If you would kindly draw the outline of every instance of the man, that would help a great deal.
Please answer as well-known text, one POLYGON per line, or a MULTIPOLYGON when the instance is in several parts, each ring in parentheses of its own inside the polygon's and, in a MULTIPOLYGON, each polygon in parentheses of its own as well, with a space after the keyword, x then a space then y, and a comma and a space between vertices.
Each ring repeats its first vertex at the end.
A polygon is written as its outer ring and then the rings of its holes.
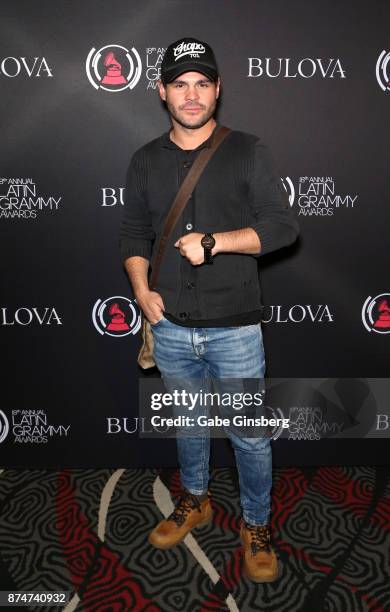
MULTIPOLYGON (((134 153, 128 172, 126 198, 121 225, 121 253, 138 304, 151 324, 154 338, 154 358, 165 382, 174 377, 192 381, 206 378, 218 379, 263 378, 265 367, 261 323, 261 296, 258 273, 258 256, 293 243, 298 235, 298 228, 268 149, 256 136, 238 131, 231 131, 213 156, 200 179, 167 245, 155 291, 150 291, 148 284, 149 263, 153 258, 167 213, 182 182, 199 152, 210 144, 218 125, 214 117, 220 92, 220 79, 213 51, 207 43, 191 38, 184 38, 168 46, 162 62, 159 94, 170 115, 172 129, 134 153)), ((267 437, 242 437, 229 430, 228 434, 234 450, 240 483, 240 500, 243 511, 240 535, 245 550, 244 571, 251 580, 258 582, 274 581, 278 575, 278 561, 270 542, 270 491, 272 482, 271 440, 267 437)), ((192 528, 207 524, 213 518, 208 488, 210 440, 208 435, 178 436, 177 445, 183 491, 172 514, 156 526, 149 536, 149 542, 157 548, 168 549, 180 542, 192 528)))

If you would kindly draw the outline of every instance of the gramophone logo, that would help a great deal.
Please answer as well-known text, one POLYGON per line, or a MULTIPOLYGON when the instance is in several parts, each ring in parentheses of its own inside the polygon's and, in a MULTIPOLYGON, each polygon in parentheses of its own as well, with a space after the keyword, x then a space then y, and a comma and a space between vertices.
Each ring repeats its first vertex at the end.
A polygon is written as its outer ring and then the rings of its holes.
POLYGON ((108 335, 114 337, 122 337, 131 334, 136 334, 139 330, 141 326, 141 317, 139 309, 136 302, 121 296, 114 296, 103 301, 98 299, 93 308, 92 318, 94 326, 101 335, 108 335))
POLYGON ((9 430, 9 425, 8 420, 6 416, 3 411, 0 410, 0 444, 4 441, 8 434, 9 430))
POLYGON ((292 180, 288 177, 283 177, 285 178, 281 178, 282 183, 284 188, 287 193, 290 205, 292 207, 294 203, 295 197, 295 189, 292 180))
POLYGON ((120 45, 108 45, 97 50, 93 47, 89 53, 86 62, 86 72, 89 80, 95 89, 101 89, 111 92, 118 92, 127 89, 133 89, 137 84, 141 76, 142 66, 142 62, 138 52, 133 46, 130 50, 120 45))
POLYGON ((389 69, 390 53, 383 50, 380 54, 377 61, 376 66, 376 78, 379 85, 383 91, 390 91, 390 71, 389 69))
POLYGON ((380 334, 390 334, 390 293, 383 293, 385 294, 380 294, 373 298, 370 295, 366 300, 362 309, 362 320, 365 327, 369 333, 373 331, 380 334))

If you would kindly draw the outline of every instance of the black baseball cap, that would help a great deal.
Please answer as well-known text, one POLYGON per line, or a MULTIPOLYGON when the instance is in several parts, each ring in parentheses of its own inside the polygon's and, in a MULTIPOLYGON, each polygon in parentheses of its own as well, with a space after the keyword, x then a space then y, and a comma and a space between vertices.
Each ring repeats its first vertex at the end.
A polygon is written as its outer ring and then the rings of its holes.
POLYGON ((172 81, 184 72, 195 71, 204 74, 214 81, 218 76, 218 69, 213 51, 210 46, 206 43, 193 38, 182 38, 168 46, 164 55, 161 65, 161 79, 164 85, 172 81))

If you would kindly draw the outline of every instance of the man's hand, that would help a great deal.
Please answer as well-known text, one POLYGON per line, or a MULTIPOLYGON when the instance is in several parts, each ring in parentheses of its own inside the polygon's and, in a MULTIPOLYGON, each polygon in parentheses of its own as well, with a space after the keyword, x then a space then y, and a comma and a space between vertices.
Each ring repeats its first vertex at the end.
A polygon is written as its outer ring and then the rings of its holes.
MULTIPOLYGON (((199 233, 194 232, 185 235, 178 239, 174 245, 175 247, 179 248, 181 255, 185 256, 189 261, 193 265, 199 265, 204 263, 204 249, 200 242, 205 233, 199 233)), ((217 241, 211 252, 214 256, 217 252, 217 241)))
POLYGON ((151 291, 147 289, 140 292, 135 295, 137 303, 142 310, 144 314, 149 321, 152 325, 158 322, 162 318, 165 308, 161 295, 155 291, 151 291))
MULTIPOLYGON (((212 257, 219 253, 231 252, 235 253, 259 255, 261 251, 261 244, 260 239, 256 231, 251 227, 225 232, 212 233, 215 240, 215 245, 211 251, 212 257)), ((192 265, 197 265, 204 263, 204 250, 201 244, 201 240, 205 233, 190 233, 179 238, 173 246, 180 248, 180 253, 188 259, 192 265)))

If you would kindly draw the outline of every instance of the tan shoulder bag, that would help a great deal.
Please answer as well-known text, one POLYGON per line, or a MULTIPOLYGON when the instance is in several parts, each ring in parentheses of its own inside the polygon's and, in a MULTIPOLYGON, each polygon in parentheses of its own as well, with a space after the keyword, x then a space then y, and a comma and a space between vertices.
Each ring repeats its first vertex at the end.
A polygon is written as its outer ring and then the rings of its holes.
MULTIPOLYGON (((210 159, 224 139, 231 130, 226 127, 220 126, 215 130, 210 147, 205 147, 197 156, 189 172, 183 182, 176 196, 166 219, 154 260, 152 266, 152 273, 150 283, 150 290, 155 290, 158 275, 167 242, 197 183, 202 173, 210 159)), ((138 355, 137 362, 144 370, 156 366, 153 355, 154 342, 150 323, 142 312, 142 345, 138 355)))

